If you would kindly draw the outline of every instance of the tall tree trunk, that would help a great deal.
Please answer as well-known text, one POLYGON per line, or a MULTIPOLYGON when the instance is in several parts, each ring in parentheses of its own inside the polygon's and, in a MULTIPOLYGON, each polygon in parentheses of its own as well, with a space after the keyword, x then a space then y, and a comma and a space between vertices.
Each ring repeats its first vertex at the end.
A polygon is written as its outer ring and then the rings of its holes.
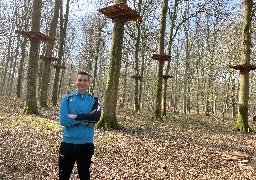
MULTIPOLYGON (((24 41, 22 42, 21 49, 21 57, 19 65, 18 73, 17 84, 16 94, 18 98, 21 98, 22 85, 23 79, 24 67, 26 54, 26 50, 27 38, 24 38, 24 41)), ((29 23, 29 12, 30 12, 28 7, 27 6, 30 2, 30 0, 28 0, 28 2, 25 0, 24 3, 24 14, 21 16, 23 17, 22 19, 23 23, 22 24, 25 31, 29 30, 28 29, 29 23)), ((21 26, 20 24, 20 28, 22 28, 21 26)))
MULTIPOLYGON (((63 56, 64 56, 65 42, 67 26, 68 23, 69 11, 70 0, 67 0, 66 6, 65 21, 63 19, 63 7, 61 2, 60 9, 60 42, 58 56, 59 60, 58 58, 57 64, 61 64, 63 56)), ((54 79, 52 95, 52 105, 55 106, 57 105, 58 93, 61 86, 60 75, 61 70, 60 68, 56 68, 54 79)), ((62 70, 62 71, 64 75, 64 70, 62 70)))
MULTIPOLYGON (((143 79, 145 67, 145 61, 146 45, 146 39, 144 39, 142 50, 142 59, 141 68, 140 75, 143 79)), ((139 89, 139 99, 140 109, 143 101, 144 103, 144 100, 142 100, 142 95, 143 85, 142 80, 141 78, 139 89)))
MULTIPOLYGON (((48 101, 48 92, 50 79, 51 73, 51 60, 49 61, 45 60, 44 62, 44 66, 42 76, 42 85, 40 91, 40 106, 44 107, 48 107, 47 103, 48 101)), ((62 2, 62 0, 55 0, 54 13, 53 18, 50 25, 50 31, 49 36, 54 37, 56 36, 57 25, 58 23, 59 14, 60 6, 62 2)), ((54 41, 52 41, 48 43, 46 50, 46 57, 52 57, 54 44, 54 41)))
MULTIPOLYGON (((191 62, 190 58, 191 50, 193 42, 192 43, 192 38, 189 37, 190 25, 189 20, 188 20, 185 26, 185 37, 186 41, 185 64, 184 84, 183 88, 184 90, 184 95, 183 93, 184 101, 184 114, 190 113, 190 85, 191 79, 190 60, 191 62)), ((187 3, 186 8, 186 12, 187 19, 189 19, 189 15, 190 11, 189 3, 187 3)))
MULTIPOLYGON (((14 48, 12 48, 11 54, 10 65, 10 69, 9 67, 10 72, 8 76, 7 85, 8 86, 6 86, 9 91, 7 91, 7 95, 9 96, 14 92, 12 91, 11 91, 13 84, 15 71, 16 69, 18 53, 19 51, 20 37, 18 37, 18 41, 14 41, 14 39, 11 47, 14 47, 15 47, 15 49, 14 51, 14 48), (15 46, 15 42, 16 44, 16 48, 15 46)), ((19 10, 20 9, 16 7, 17 3, 16 1, 14 2, 15 8, 14 15, 15 21, 13 23, 15 24, 15 28, 17 29, 19 25, 18 20, 19 10)))
MULTIPOLYGON (((36 95, 37 95, 36 90, 36 81, 37 77, 38 69, 39 51, 40 41, 35 39, 31 39, 30 44, 27 74, 27 84, 26 101, 24 106, 23 113, 28 114, 38 114, 37 98, 36 95)), ((32 22, 32 26, 31 30, 35 32, 39 32, 40 30, 41 9, 42 5, 42 0, 34 0, 33 3, 32 22)))
MULTIPOLYGON (((175 34, 174 32, 175 24, 177 17, 178 4, 178 0, 175 0, 171 14, 170 20, 171 19, 170 33, 168 41, 168 50, 170 56, 172 53, 172 45, 174 38, 175 34)), ((164 82, 163 100, 163 113, 162 111, 163 116, 166 116, 166 114, 167 108, 166 110, 167 104, 167 87, 168 85, 167 80, 168 82, 167 78, 164 82)), ((171 56, 170 62, 169 60, 166 68, 165 73, 166 76, 169 75, 170 65, 172 57, 171 56)))
MULTIPOLYGON (((120 124, 119 126, 116 115, 116 110, 118 94, 118 89, 120 73, 121 66, 122 50, 123 41, 124 29, 124 25, 126 21, 126 20, 121 17, 119 17, 115 19, 114 23, 114 27, 112 37, 112 43, 110 53, 110 61, 106 86, 106 90, 104 95, 104 99, 103 112, 100 120, 97 125, 98 127, 102 127, 106 129, 107 129, 111 128, 116 129, 120 128, 120 124)), ((126 0, 117 0, 117 3, 126 3, 126 0)))
POLYGON ((21 48, 22 54, 21 52, 21 57, 19 65, 18 73, 17 84, 17 89, 16 94, 18 98, 21 98, 22 84, 23 79, 24 67, 25 60, 26 54, 26 49, 27 39, 24 39, 24 42, 23 40, 21 48))
MULTIPOLYGON (((251 128, 249 127, 248 118, 248 111, 249 91, 249 70, 247 69, 244 69, 240 70, 240 79, 239 83, 240 87, 239 89, 238 108, 238 115, 235 127, 232 129, 234 130, 242 132, 250 132, 251 128)), ((252 12, 253 4, 253 0, 244 0, 244 15, 242 31, 242 49, 241 64, 244 65, 250 64, 251 44, 251 28, 252 16, 253 16, 252 12)))
MULTIPOLYGON (((200 110, 199 103, 201 87, 200 83, 201 83, 200 78, 202 71, 201 73, 200 68, 202 65, 202 60, 204 56, 204 47, 200 38, 196 38, 196 56, 197 56, 196 61, 196 70, 195 74, 196 80, 196 111, 198 115, 200 114, 200 110)), ((201 36, 200 31, 200 22, 198 20, 200 19, 196 19, 196 30, 195 34, 199 35, 197 36, 199 37, 201 36)))
MULTIPOLYGON (((15 61, 14 54, 15 52, 13 48, 11 48, 9 62, 7 75, 7 77, 8 75, 7 80, 5 84, 5 88, 6 86, 5 90, 9 89, 10 87, 10 83, 12 75, 13 65, 14 67, 15 61)), ((14 45, 15 41, 13 40, 12 39, 11 47, 12 47, 16 46, 14 45)), ((11 91, 10 93, 10 91, 5 91, 6 93, 6 95, 10 96, 11 91)), ((18 46, 18 45, 19 44, 15 45, 18 46)))
POLYGON ((174 95, 173 112, 175 113, 179 113, 178 102, 180 94, 181 93, 178 93, 179 86, 178 88, 179 83, 178 79, 179 63, 179 59, 180 53, 178 45, 176 49, 176 51, 177 55, 176 53, 176 60, 175 58, 176 62, 175 61, 174 75, 175 83, 173 93, 174 91, 174 95))
MULTIPOLYGON (((213 27, 214 30, 213 31, 212 35, 211 34, 210 30, 212 25, 210 24, 206 25, 208 26, 207 43, 208 49, 210 56, 209 62, 210 60, 209 69, 206 95, 206 111, 205 113, 207 117, 208 115, 209 117, 210 113, 214 113, 213 110, 213 99, 214 99, 213 95, 213 91, 214 87, 213 88, 214 80, 214 75, 215 59, 215 55, 217 44, 217 39, 219 28, 219 16, 218 13, 215 17, 215 21, 213 27), (213 36, 213 40, 211 44, 210 37, 213 36)), ((208 20, 208 23, 210 23, 210 20, 208 20)))
MULTIPOLYGON (((102 100, 104 95, 104 89, 105 85, 104 76, 98 76, 97 81, 96 79, 97 83, 97 87, 94 88, 98 89, 95 91, 97 92, 96 96, 100 99, 102 100)), ((106 74, 105 71, 106 73, 106 68, 104 64, 105 60, 104 54, 103 56, 102 54, 99 58, 99 66, 96 68, 98 68, 98 72, 100 72, 104 74, 106 74)), ((102 47, 104 46, 102 43, 102 47)))
POLYGON ((91 84, 91 94, 94 95, 95 93, 96 80, 97 76, 98 68, 98 62, 99 58, 100 46, 102 37, 101 36, 103 27, 104 27, 102 23, 101 25, 101 21, 102 20, 98 19, 98 37, 97 37, 98 39, 96 43, 95 52, 94 64, 93 73, 93 78, 91 82, 92 86, 91 84))
MULTIPOLYGON (((12 66, 11 75, 9 78, 10 80, 9 79, 8 89, 13 89, 14 75, 15 77, 16 72, 17 60, 19 52, 19 47, 21 42, 20 41, 20 37, 19 37, 17 42, 16 42, 17 44, 15 50, 15 54, 13 60, 14 61, 12 66)), ((9 97, 12 93, 13 95, 13 91, 9 91, 8 93, 9 97)))
POLYGON ((201 86, 200 83, 200 69, 201 61, 203 58, 203 46, 200 46, 198 41, 197 45, 198 47, 197 51, 198 51, 196 63, 196 78, 197 76, 196 81, 196 109, 198 115, 200 113, 199 100, 201 86))
MULTIPOLYGON (((185 61, 185 68, 184 77, 183 92, 184 90, 183 95, 183 110, 184 114, 187 114, 187 109, 188 101, 187 103, 188 97, 188 79, 189 63, 189 38, 188 36, 189 26, 187 30, 185 27, 185 34, 186 44, 185 61)), ((187 10, 188 12, 188 9, 187 10)))
POLYGON ((235 93, 236 95, 235 91, 236 93, 235 77, 234 76, 236 75, 233 75, 231 80, 232 84, 231 82, 232 86, 232 91, 230 92, 232 92, 231 96, 232 110, 232 118, 234 119, 236 116, 236 108, 237 110, 236 101, 236 97, 235 93))
MULTIPOLYGON (((158 64, 157 78, 156 85, 156 96, 155 109, 154 113, 157 120, 162 120, 161 111, 162 90, 163 76, 163 69, 164 61, 159 59, 158 64)), ((164 41, 166 26, 166 18, 168 7, 168 0, 163 0, 162 3, 162 9, 160 25, 159 39, 158 48, 158 54, 160 55, 164 55, 164 41)))
POLYGON ((123 89, 122 104, 123 108, 126 107, 126 96, 127 82, 127 74, 129 62, 128 55, 127 51, 125 51, 124 56, 125 54, 124 58, 125 56, 125 66, 124 79, 124 83, 123 87, 124 85, 123 89))
MULTIPOLYGON (((5 63, 4 69, 2 73, 2 83, 1 81, 2 86, 3 90, 2 88, 2 93, 5 92, 6 92, 6 79, 8 75, 8 70, 10 66, 9 64, 11 63, 11 58, 12 58, 11 54, 12 46, 12 35, 13 31, 12 33, 14 27, 13 26, 12 24, 12 27, 10 31, 10 35, 9 37, 8 44, 7 57, 5 59, 6 62, 5 63)), ((14 24, 16 23, 12 23, 14 24)))
MULTIPOLYGON (((136 26, 137 33, 135 41, 135 76, 134 80, 135 79, 134 102, 134 110, 135 112, 139 112, 140 108, 139 99, 139 81, 138 77, 140 76, 139 73, 139 54, 141 34, 141 21, 137 21, 136 26)), ((141 6, 142 0, 139 0, 138 5, 138 12, 140 15, 141 10, 141 6)))

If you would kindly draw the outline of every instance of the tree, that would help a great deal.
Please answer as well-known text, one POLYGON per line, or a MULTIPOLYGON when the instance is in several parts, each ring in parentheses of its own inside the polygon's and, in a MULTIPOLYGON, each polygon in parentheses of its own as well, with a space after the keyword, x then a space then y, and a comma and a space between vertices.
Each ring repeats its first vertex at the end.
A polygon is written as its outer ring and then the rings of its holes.
MULTIPOLYGON (((60 42, 58 55, 58 59, 57 64, 61 65, 62 59, 64 55, 65 43, 66 34, 68 21, 69 14, 69 10, 70 0, 67 0, 66 5, 66 9, 65 18, 63 18, 63 7, 61 2, 60 7, 60 42)), ((58 94, 60 83, 61 85, 60 78, 60 74, 61 70, 60 68, 56 68, 54 79, 52 95, 52 105, 55 106, 57 105, 58 94)), ((64 72, 63 70, 62 72, 64 72)))
MULTIPOLYGON (((24 71, 25 57, 27 56, 26 45, 27 47, 27 43, 28 39, 27 41, 26 37, 22 43, 21 48, 21 58, 20 58, 18 71, 17 84, 16 94, 18 98, 21 98, 22 90, 22 86, 24 77, 24 71)), ((25 0, 24 2, 22 14, 22 22, 20 26, 21 29, 23 27, 26 32, 28 30, 29 22, 29 14, 31 14, 30 10, 29 9, 28 4, 30 4, 30 0, 25 0)))
MULTIPOLYGON (((135 40, 136 41, 135 44, 135 74, 134 79, 135 79, 134 100, 134 111, 137 112, 140 110, 139 95, 139 78, 137 77, 141 76, 139 74, 139 54, 141 34, 141 21, 137 21, 136 26, 137 34, 135 40)), ((138 5, 138 12, 140 15, 141 7, 142 0, 139 0, 138 5)))
MULTIPOLYGON (((185 47, 185 64, 184 77, 183 94, 183 110, 184 114, 190 113, 190 103, 189 105, 190 99, 189 101, 190 87, 189 83, 191 80, 190 81, 189 71, 191 62, 190 61, 190 54, 192 41, 191 43, 190 40, 189 35, 190 25, 188 20, 186 24, 184 27, 186 44, 185 47)), ((187 7, 186 9, 188 15, 189 13, 189 6, 187 3, 187 7)))
MULTIPOLYGON (((249 91, 249 72, 250 70, 245 68, 240 70, 240 81, 239 86, 240 86, 239 90, 238 105, 238 115, 235 127, 234 126, 233 130, 243 132, 250 132, 251 130, 248 123, 248 111, 249 91)), ((250 65, 251 44, 251 32, 252 32, 251 28, 252 18, 254 14, 253 13, 253 0, 244 0, 244 14, 242 30, 242 47, 241 64, 247 66, 245 65, 250 65)))
MULTIPOLYGON (((162 119, 161 114, 161 108, 162 92, 163 74, 163 68, 164 62, 163 60, 159 60, 158 62, 158 66, 156 84, 156 97, 155 108, 154 115, 155 113, 155 118, 159 120, 162 119)), ((159 55, 164 55, 164 39, 166 27, 166 18, 168 7, 168 0, 163 0, 162 3, 162 11, 161 18, 159 35, 158 52, 159 55)))
POLYGON ((12 62, 12 53, 13 55, 12 50, 12 44, 13 46, 12 36, 15 26, 14 19, 15 21, 15 17, 14 15, 11 19, 11 27, 9 33, 8 44, 7 48, 8 48, 6 57, 5 58, 5 62, 6 60, 3 71, 2 72, 2 81, 1 83, 3 88, 2 92, 6 92, 7 87, 6 84, 8 74, 8 71, 10 71, 12 62))
MULTIPOLYGON (((213 93, 214 85, 214 76, 215 60, 216 56, 215 56, 217 44, 217 39, 219 28, 219 23, 220 17, 219 19, 220 14, 218 13, 217 15, 217 12, 213 22, 214 20, 213 25, 211 23, 211 21, 210 16, 207 16, 207 40, 206 38, 207 45, 207 49, 210 57, 209 58, 208 80, 207 84, 206 97, 206 113, 205 111, 206 116, 209 116, 211 112, 214 113, 214 109, 212 104, 212 107, 210 102, 214 103, 213 102, 214 97, 213 93), (209 26, 212 26, 213 26, 213 32, 211 32, 211 27, 209 26)), ((218 9, 215 10, 218 11, 218 9)))
MULTIPOLYGON (((27 78, 26 99, 23 111, 23 113, 28 114, 38 114, 38 110, 36 92, 36 87, 37 89, 36 82, 37 77, 38 69, 39 49, 40 41, 34 38, 30 41, 29 57, 28 62, 27 78)), ((32 26, 31 30, 35 32, 39 32, 40 30, 40 22, 41 14, 42 0, 34 0, 33 3, 32 22, 32 26)))
POLYGON ((97 31, 97 35, 98 35, 96 39, 97 39, 95 45, 95 56, 94 60, 93 75, 93 79, 91 81, 91 87, 90 92, 91 90, 92 95, 95 95, 96 80, 98 72, 99 60, 100 49, 101 47, 102 35, 103 28, 105 27, 105 22, 101 22, 101 20, 100 19, 96 19, 97 23, 94 24, 97 24, 97 28, 96 26, 97 31))
MULTIPOLYGON (((171 21, 170 29, 170 33, 168 41, 168 51, 171 56, 172 53, 172 47, 173 41, 178 29, 174 32, 175 24, 177 17, 177 12, 179 4, 177 0, 174 1, 173 9, 172 9, 170 17, 171 21)), ((166 112, 167 90, 167 80, 165 80, 164 83, 163 100, 163 110, 162 114, 165 116, 166 116, 166 112)), ((169 60, 166 68, 165 71, 165 73, 166 77, 169 73, 170 65, 171 58, 170 57, 170 61, 169 60)))
MULTIPOLYGON (((48 95, 48 91, 50 79, 51 69, 51 60, 45 60, 44 62, 44 66, 42 76, 42 85, 40 91, 40 105, 43 107, 48 107, 47 103, 48 95)), ((56 33, 58 21, 60 8, 62 1, 60 0, 55 0, 54 13, 53 18, 50 25, 50 31, 49 36, 54 37, 56 36, 56 33)), ((50 42, 49 42, 46 49, 46 53, 45 57, 50 59, 52 58, 54 43, 54 41, 50 42)))
MULTIPOLYGON (((122 50, 123 41, 124 29, 124 25, 126 21, 124 17, 120 16, 118 16, 114 21, 114 25, 112 37, 112 41, 110 53, 110 61, 107 80, 106 86, 106 90, 104 96, 103 112, 100 120, 97 125, 97 127, 102 127, 106 129, 110 128, 115 129, 117 129, 121 127, 118 123, 116 115, 116 110, 118 94, 118 89, 120 73, 121 66, 122 50)), ((126 3, 126 0, 117 0, 117 3, 126 3)))

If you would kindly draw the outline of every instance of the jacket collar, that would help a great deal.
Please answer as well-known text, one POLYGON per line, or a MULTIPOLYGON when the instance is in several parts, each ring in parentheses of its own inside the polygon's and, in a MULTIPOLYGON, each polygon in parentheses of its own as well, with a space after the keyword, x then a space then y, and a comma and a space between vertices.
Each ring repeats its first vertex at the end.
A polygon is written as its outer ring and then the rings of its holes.
POLYGON ((81 93, 77 91, 76 92, 75 90, 74 95, 80 96, 84 96, 88 95, 88 91, 84 92, 86 93, 81 93))

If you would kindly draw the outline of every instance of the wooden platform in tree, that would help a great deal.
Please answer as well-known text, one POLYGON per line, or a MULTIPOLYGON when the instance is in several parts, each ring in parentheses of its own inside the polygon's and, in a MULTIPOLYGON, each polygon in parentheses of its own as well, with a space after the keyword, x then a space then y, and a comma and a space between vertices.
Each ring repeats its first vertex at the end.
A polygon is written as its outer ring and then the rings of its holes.
POLYGON ((134 75, 130 77, 136 79, 141 80, 142 78, 142 76, 134 75))
POLYGON ((14 32, 16 33, 23 36, 28 38, 31 39, 35 39, 40 40, 46 42, 50 42, 55 40, 55 38, 53 37, 51 37, 40 32, 27 31, 23 31, 17 30, 14 32))
POLYGON ((229 65, 230 68, 237 70, 255 70, 256 69, 256 65, 248 64, 245 64, 241 65, 229 65))
POLYGON ((167 79, 166 80, 170 78, 173 78, 173 76, 169 75, 163 75, 163 79, 167 79))
POLYGON ((119 3, 117 4, 103 8, 99 9, 98 11, 105 15, 106 17, 111 19, 114 20, 121 17, 127 20, 128 21, 133 21, 140 20, 142 19, 140 15, 134 10, 133 10, 129 7, 128 7, 126 3, 119 3))
POLYGON ((40 55, 40 59, 41 59, 45 61, 58 61, 59 59, 59 58, 47 56, 40 55))
POLYGON ((52 66, 56 69, 65 69, 66 67, 59 64, 52 64, 52 66))
POLYGON ((164 55, 156 54, 152 54, 152 57, 150 58, 160 61, 169 61, 171 57, 170 55, 164 55))

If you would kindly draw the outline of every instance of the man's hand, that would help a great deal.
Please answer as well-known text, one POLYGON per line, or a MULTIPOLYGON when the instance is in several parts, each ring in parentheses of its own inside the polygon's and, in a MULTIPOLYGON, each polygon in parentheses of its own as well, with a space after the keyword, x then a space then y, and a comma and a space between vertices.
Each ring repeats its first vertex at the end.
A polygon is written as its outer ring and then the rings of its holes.
POLYGON ((96 110, 96 109, 92 111, 91 110, 90 114, 94 113, 96 110))
MULTIPOLYGON (((89 122, 88 125, 90 127, 95 125, 95 123, 89 122)), ((94 110, 90 112, 90 114, 94 113, 96 110, 95 108, 94 110)))
POLYGON ((74 119, 78 116, 77 115, 73 114, 68 114, 68 118, 69 117, 73 119, 74 119))
POLYGON ((95 125, 95 123, 89 122, 88 125, 90 127, 95 125))

